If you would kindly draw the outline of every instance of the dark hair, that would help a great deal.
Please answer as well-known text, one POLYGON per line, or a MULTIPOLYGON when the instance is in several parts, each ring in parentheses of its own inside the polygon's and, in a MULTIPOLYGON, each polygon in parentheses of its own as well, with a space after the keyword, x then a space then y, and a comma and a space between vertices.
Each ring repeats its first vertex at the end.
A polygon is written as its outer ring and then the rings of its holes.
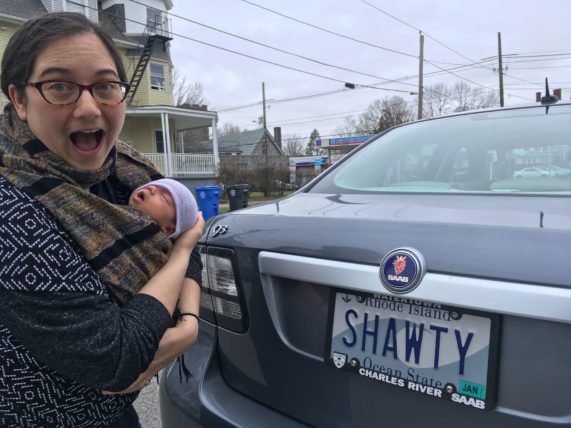
MULTIPOLYGON (((0 79, 3 92, 9 100, 8 86, 13 83, 18 91, 24 92, 26 82, 33 70, 37 58, 41 52, 56 40, 62 37, 84 33, 93 33, 100 39, 107 48, 115 64, 120 80, 128 83, 128 77, 119 52, 109 34, 100 26, 81 14, 69 12, 57 12, 45 14, 27 21, 14 33, 7 45, 2 58, 0 79)), ((11 107, 10 103, 5 107, 11 107)))

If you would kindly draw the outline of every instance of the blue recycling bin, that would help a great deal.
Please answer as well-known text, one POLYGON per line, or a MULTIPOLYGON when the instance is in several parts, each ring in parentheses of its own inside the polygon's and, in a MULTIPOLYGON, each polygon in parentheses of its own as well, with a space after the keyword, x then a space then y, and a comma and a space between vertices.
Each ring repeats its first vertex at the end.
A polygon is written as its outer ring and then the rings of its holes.
POLYGON ((221 190, 221 186, 201 186, 199 187, 195 187, 196 198, 199 209, 202 212, 204 220, 206 220, 211 217, 218 215, 219 209, 219 201, 221 190))

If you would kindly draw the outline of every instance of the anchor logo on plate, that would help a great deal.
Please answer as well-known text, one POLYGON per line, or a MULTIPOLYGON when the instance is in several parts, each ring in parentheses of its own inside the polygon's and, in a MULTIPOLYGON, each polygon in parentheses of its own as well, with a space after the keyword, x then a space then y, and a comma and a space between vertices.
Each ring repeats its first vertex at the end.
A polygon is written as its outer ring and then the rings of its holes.
POLYGON ((339 369, 341 369, 345 364, 347 360, 347 355, 345 354, 340 353, 336 352, 333 352, 333 361, 335 366, 339 369))

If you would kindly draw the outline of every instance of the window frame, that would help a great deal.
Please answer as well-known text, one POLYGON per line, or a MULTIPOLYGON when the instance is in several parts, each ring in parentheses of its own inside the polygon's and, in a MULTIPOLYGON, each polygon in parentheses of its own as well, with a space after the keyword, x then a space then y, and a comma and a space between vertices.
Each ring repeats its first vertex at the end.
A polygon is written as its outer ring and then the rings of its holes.
POLYGON ((163 13, 151 7, 147 7, 146 16, 147 27, 149 27, 152 33, 161 33, 165 30, 163 28, 164 20, 163 13), (157 17, 160 19, 157 21, 157 17))
POLYGON ((155 128, 154 130, 154 134, 155 152, 160 154, 164 154, 165 152, 165 145, 163 131, 161 128, 155 128), (162 146, 159 150, 159 145, 162 146))
POLYGON ((88 5, 88 1, 90 0, 63 0, 63 10, 67 12, 73 12, 80 13, 88 17, 89 16, 88 5), (78 10, 70 10, 69 7, 71 4, 72 8, 77 7, 82 9, 81 13, 78 10), (82 3, 83 4, 78 4, 78 3, 82 3))
POLYGON ((150 86, 152 90, 162 91, 166 91, 166 75, 165 68, 164 64, 156 63, 151 62, 150 65, 149 69, 150 75, 150 86), (160 79, 162 79, 162 87, 159 83, 159 85, 154 85, 153 80, 153 78, 160 79), (162 75, 157 74, 156 71, 157 70, 153 71, 153 66, 158 67, 160 67, 162 71, 162 75))

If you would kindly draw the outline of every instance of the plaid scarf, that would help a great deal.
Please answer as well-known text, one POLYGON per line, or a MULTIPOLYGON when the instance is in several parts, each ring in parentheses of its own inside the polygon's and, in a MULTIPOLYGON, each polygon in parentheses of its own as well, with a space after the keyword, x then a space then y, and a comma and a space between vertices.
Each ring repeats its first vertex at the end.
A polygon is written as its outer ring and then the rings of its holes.
POLYGON ((166 262, 172 243, 164 234, 159 226, 147 215, 132 207, 115 205, 91 193, 88 188, 114 174, 123 185, 132 190, 147 182, 162 177, 150 161, 124 143, 119 141, 102 167, 96 170, 82 171, 75 169, 53 153, 33 135, 27 124, 19 119, 13 111, 0 117, 0 174, 16 187, 26 193, 45 207, 81 249, 85 258, 119 302, 123 303, 139 291, 142 287, 166 262))

